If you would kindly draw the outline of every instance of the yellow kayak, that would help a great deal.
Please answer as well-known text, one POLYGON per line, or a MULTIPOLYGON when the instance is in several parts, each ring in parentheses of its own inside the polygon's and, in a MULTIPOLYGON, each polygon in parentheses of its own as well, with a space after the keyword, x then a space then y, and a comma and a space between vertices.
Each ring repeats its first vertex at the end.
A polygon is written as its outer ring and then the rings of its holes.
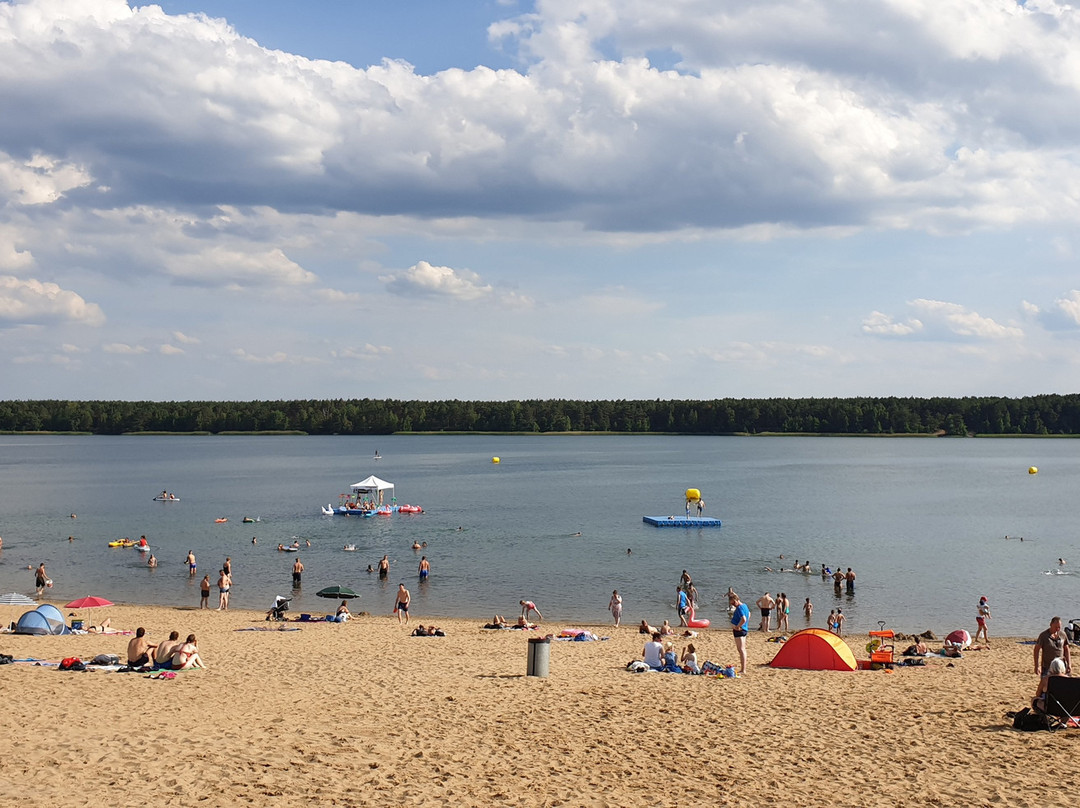
POLYGON ((135 541, 131 540, 118 540, 107 543, 109 547, 130 547, 135 545, 135 541))

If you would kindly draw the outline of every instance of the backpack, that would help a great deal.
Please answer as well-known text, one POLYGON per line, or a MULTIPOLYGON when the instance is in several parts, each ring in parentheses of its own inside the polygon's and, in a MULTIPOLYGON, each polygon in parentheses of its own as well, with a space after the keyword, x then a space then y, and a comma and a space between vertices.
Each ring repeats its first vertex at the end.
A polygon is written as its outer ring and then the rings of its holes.
POLYGON ((65 671, 85 671, 87 666, 77 657, 75 658, 66 658, 61 661, 58 667, 58 670, 65 671))

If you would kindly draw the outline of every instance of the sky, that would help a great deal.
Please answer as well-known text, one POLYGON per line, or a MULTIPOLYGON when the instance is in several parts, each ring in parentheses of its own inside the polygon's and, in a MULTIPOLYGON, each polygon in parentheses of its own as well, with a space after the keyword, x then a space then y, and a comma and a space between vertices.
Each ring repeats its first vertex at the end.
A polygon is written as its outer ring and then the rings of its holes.
POLYGON ((718 0, 187 0, 138 7, 120 0, 0 0, 0 399, 234 400, 316 398, 478 399, 669 399, 864 396, 1017 396, 1080 391, 1080 10, 1050 0, 780 0, 761 4, 718 0))

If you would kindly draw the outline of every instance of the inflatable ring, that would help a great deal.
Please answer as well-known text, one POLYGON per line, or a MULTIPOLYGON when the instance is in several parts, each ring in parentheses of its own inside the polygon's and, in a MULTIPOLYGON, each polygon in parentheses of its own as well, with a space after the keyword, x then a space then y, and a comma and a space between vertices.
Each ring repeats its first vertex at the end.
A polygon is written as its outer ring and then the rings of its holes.
POLYGON ((868 642, 866 646, 866 650, 868 654, 873 654, 881 647, 881 643, 880 639, 875 637, 868 642))

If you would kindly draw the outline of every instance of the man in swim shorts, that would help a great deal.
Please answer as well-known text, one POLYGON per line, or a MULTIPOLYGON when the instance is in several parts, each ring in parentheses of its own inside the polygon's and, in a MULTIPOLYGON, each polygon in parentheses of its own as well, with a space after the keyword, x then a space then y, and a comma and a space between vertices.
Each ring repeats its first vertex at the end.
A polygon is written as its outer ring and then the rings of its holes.
POLYGON ((144 627, 139 627, 134 638, 129 642, 127 650, 127 666, 133 668, 142 667, 151 664, 151 654, 157 646, 150 644, 149 640, 145 637, 146 632, 144 627))
POLYGON ((847 570, 845 577, 847 594, 854 594, 855 590, 855 585, 856 575, 850 566, 847 570))
POLYGON ((397 614, 400 625, 402 621, 402 615, 404 615, 404 623, 407 625, 409 621, 409 606, 411 602, 411 595, 405 586, 401 581, 397 593, 397 602, 394 610, 397 614))
POLYGON ((749 607, 742 603, 738 595, 732 592, 729 598, 729 607, 733 609, 731 621, 734 640, 740 659, 740 673, 745 675, 747 662, 746 639, 748 632, 748 626, 750 614, 749 607))
POLYGON ((680 622, 680 626, 688 626, 689 604, 689 599, 687 594, 684 590, 682 585, 676 588, 677 600, 677 611, 680 622))
POLYGON ((195 576, 197 568, 196 559, 195 555, 193 551, 189 550, 186 561, 189 567, 189 576, 191 577, 195 576))
POLYGON ((301 586, 301 581, 302 573, 304 570, 304 566, 298 557, 293 565, 292 574, 292 583, 294 588, 301 586))
POLYGON ((761 622, 759 626, 759 631, 769 631, 771 623, 771 612, 776 602, 767 591, 763 596, 756 601, 756 605, 759 607, 761 615, 761 622))
POLYGON ((35 581, 37 596, 41 597, 46 587, 48 579, 44 561, 43 563, 42 561, 35 573, 35 581))
POLYGON ((422 556, 418 566, 418 572, 420 581, 425 581, 428 577, 430 570, 430 565, 425 556, 422 556))
POLYGON ((384 579, 388 577, 389 565, 388 556, 384 555, 380 561, 378 567, 378 574, 380 579, 384 579))

